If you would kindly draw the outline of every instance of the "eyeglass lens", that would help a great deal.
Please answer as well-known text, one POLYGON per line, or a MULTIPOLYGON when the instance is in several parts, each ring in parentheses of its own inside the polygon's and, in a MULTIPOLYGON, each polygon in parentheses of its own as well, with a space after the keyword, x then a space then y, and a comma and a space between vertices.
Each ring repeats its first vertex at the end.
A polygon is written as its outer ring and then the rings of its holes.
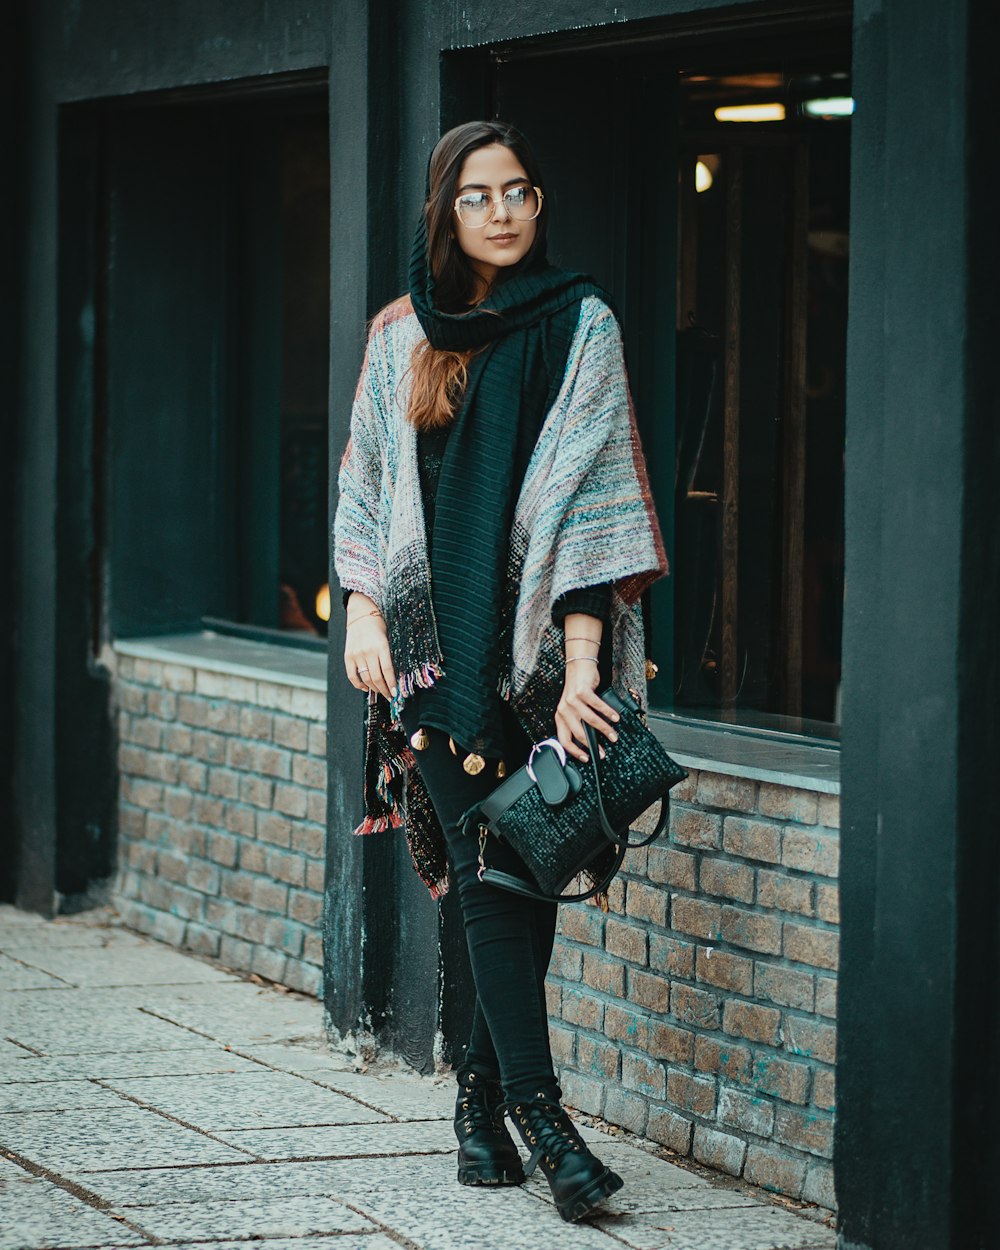
MULTIPOLYGON (((471 226, 482 225, 494 216, 495 206, 492 196, 484 192, 469 192, 458 199, 458 213, 464 224, 471 226)), ((503 202, 507 213, 513 218, 519 220, 530 220, 538 214, 539 204, 537 193, 533 187, 525 185, 508 189, 503 196, 503 202)))

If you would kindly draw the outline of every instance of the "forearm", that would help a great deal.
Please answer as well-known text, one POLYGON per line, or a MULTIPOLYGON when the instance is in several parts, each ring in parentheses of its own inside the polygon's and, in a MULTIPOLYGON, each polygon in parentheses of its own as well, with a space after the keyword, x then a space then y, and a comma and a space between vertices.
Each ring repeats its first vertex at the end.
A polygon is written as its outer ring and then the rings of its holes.
POLYGON ((567 614, 564 620, 565 648, 565 655, 567 662, 582 657, 597 659, 604 627, 603 622, 600 618, 583 613, 574 612, 567 614))

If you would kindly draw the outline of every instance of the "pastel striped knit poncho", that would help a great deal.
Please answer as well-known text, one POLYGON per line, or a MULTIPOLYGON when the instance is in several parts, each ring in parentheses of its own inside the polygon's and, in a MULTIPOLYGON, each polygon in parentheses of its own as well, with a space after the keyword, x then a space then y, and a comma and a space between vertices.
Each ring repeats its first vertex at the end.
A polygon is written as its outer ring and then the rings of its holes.
MULTIPOLYGON (((639 599, 643 590, 668 569, 629 393, 618 321, 601 298, 583 298, 561 388, 544 420, 517 498, 510 537, 506 586, 497 643, 502 660, 499 690, 533 740, 555 735, 554 714, 563 688, 565 667, 563 629, 552 621, 552 602, 565 591, 611 581, 612 684, 630 692, 644 710, 647 705, 644 632, 639 599)), ((406 418, 411 356, 424 335, 407 296, 384 310, 373 322, 351 416, 351 432, 339 469, 339 499, 334 521, 335 569, 342 586, 371 596, 385 619, 398 689, 393 701, 369 694, 365 758, 365 815, 355 834, 403 826, 415 867, 434 898, 450 886, 444 838, 398 715, 405 700, 418 686, 428 687, 448 669, 438 643, 418 467, 416 430, 406 418)))

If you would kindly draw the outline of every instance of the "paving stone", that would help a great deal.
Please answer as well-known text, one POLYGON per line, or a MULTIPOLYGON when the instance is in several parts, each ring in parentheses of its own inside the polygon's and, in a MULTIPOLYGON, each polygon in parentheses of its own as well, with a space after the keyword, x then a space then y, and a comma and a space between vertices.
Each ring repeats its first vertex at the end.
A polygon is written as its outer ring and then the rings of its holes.
POLYGON ((0 1081, 38 1081, 128 1078, 137 1076, 190 1075, 260 1070, 260 1065, 226 1050, 222 1045, 183 1031, 184 1047, 167 1050, 153 1049, 134 1052, 106 1052, 54 1056, 32 1056, 19 1047, 13 1048, 20 1058, 10 1059, 0 1053, 0 1081))
POLYGON ((169 1240, 184 1238, 195 1240, 231 1236, 257 1239, 263 1237, 289 1236, 294 1237, 322 1234, 375 1231, 376 1226, 341 1203, 321 1194, 266 1199, 237 1197, 226 1200, 170 1203, 134 1209, 129 1213, 151 1235, 169 1240))
POLYGON ((5 1115, 0 1123, 0 1138, 8 1148, 41 1165, 71 1177, 105 1169, 210 1163, 246 1158, 247 1150, 211 1138, 166 1119, 149 1110, 126 1103, 115 1109, 13 1113, 5 1115))
MULTIPOLYGON (((104 1052, 206 1048, 209 1040, 139 1009, 135 1002, 113 1001, 113 992, 106 991, 99 996, 93 990, 63 990, 59 991, 25 991, 8 997, 16 1001, 5 1005, 5 1031, 8 1037, 49 1055, 64 1055, 104 1052), (44 993, 49 1002, 27 1002, 28 997, 44 993)), ((128 991, 113 991, 120 996, 128 991)))
POLYGON ((302 1038, 323 1038, 323 1007, 317 1000, 237 981, 229 984, 179 987, 167 1001, 163 995, 148 994, 145 999, 149 1007, 165 1020, 243 1050, 256 1044, 298 1040, 302 1038))
POLYGON ((34 1176, 6 1160, 0 1160, 0 1250, 70 1250, 74 1247, 110 1245, 138 1245, 147 1241, 147 1235, 136 1232, 121 1222, 83 1202, 52 1182, 34 1176))
POLYGON ((597 1218, 598 1225, 635 1250, 735 1250, 811 1250, 836 1250, 836 1234, 824 1226, 774 1207, 756 1205, 751 1207, 718 1208, 690 1211, 663 1212, 657 1215, 628 1215, 597 1218))
POLYGON ((241 1191, 263 1200, 279 1197, 331 1193, 331 1164, 326 1161, 284 1162, 261 1162, 244 1156, 235 1162, 191 1168, 168 1167, 140 1169, 127 1168, 87 1174, 86 1186, 118 1210, 170 1202, 197 1202, 229 1197, 241 1191))
POLYGON ((456 1148, 456 1140, 451 1123, 443 1121, 406 1121, 397 1123, 390 1122, 351 1126, 323 1126, 308 1128, 253 1130, 219 1133, 220 1139, 260 1158, 274 1160, 322 1157, 345 1158, 360 1155, 387 1155, 444 1152, 452 1153, 456 1148))
MULTIPOLYGON (((35 966, 28 960, 13 957, 9 954, 0 953, 0 988, 4 993, 27 989, 51 989, 55 990, 67 987, 67 982, 35 966)), ((0 1017, 4 1014, 0 1008, 0 1017)))
MULTIPOLYGON (((252 1250, 399 1250, 399 1243, 383 1235, 366 1233, 355 1238, 344 1234, 330 1236, 266 1239, 252 1242, 252 1250)), ((192 1243, 171 1243, 171 1250, 247 1250, 247 1241, 213 1241, 208 1248, 204 1242, 192 1243)), ((137 1250, 155 1250, 151 1245, 137 1247, 137 1250)), ((156 1243, 157 1250, 162 1243, 156 1243)))
MULTIPOLYGON (((109 987, 130 985, 147 986, 161 984, 205 983, 216 984, 223 982, 242 984, 237 977, 211 965, 151 941, 140 940, 135 943, 116 943, 113 958, 109 959, 107 948, 45 948, 44 954, 22 955, 25 960, 64 982, 77 986, 109 987)), ((0 966, 0 986, 4 983, 0 966)))
POLYGON ((330 1049, 324 1037, 317 1036, 307 1039, 298 1039, 294 1042, 244 1044, 238 1048, 241 1054, 284 1071, 313 1077, 325 1073, 354 1072, 359 1062, 355 1055, 330 1049))
POLYGON ((353 1096, 388 1115, 401 1120, 452 1119, 457 1089, 454 1077, 438 1082, 393 1072, 375 1073, 336 1072, 323 1076, 314 1071, 310 1076, 330 1088, 353 1096))
POLYGON ((52 1081, 4 1081, 0 1086, 0 1115, 16 1112, 74 1110, 89 1108, 121 1107, 122 1103, 120 1095, 89 1080, 56 1080, 52 1081))
POLYGON ((337 1092, 322 1087, 302 1077, 258 1067, 231 1074, 177 1075, 115 1079, 111 1083, 116 1090, 207 1132, 277 1127, 368 1123, 384 1121, 385 1115, 337 1092))

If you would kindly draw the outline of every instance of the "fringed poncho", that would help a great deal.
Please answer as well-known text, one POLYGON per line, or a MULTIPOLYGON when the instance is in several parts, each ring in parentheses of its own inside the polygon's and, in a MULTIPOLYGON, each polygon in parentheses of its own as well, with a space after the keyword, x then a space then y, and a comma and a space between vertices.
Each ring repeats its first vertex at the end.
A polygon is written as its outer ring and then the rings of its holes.
MULTIPOLYGON (((551 619, 554 601, 567 590, 611 582, 612 681, 646 708, 645 648, 640 599, 642 591, 668 568, 627 383, 618 321, 606 303, 594 295, 583 299, 562 382, 544 422, 520 487, 512 522, 497 648, 501 660, 498 690, 534 740, 554 735, 554 716, 564 683, 563 629, 551 619)), ((364 817, 355 834, 402 826, 417 871, 435 898, 449 886, 445 841, 399 717, 404 702, 417 687, 429 687, 447 671, 435 620, 417 458, 417 432, 406 417, 411 356, 423 333, 407 297, 386 308, 373 324, 351 415, 351 433, 339 468, 339 499, 334 521, 335 567, 341 586, 367 594, 383 611, 397 683, 397 696, 390 702, 372 692, 368 698, 365 758, 364 817)))

